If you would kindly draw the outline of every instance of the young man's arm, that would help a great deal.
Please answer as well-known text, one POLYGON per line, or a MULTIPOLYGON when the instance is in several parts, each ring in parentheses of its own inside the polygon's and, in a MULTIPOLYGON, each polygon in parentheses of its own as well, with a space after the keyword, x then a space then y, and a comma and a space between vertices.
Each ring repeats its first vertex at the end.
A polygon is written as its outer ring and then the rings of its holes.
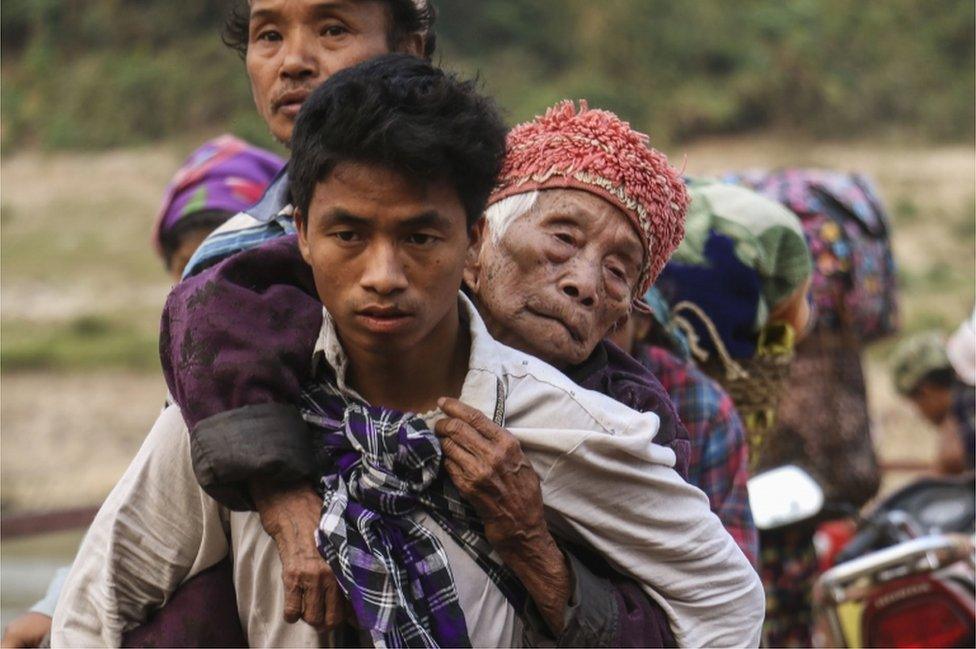
POLYGON ((197 487, 187 458, 189 451, 186 431, 178 409, 171 406, 161 414, 139 452, 100 510, 83 541, 56 606, 52 631, 52 646, 121 646, 122 634, 144 622, 150 611, 163 604, 185 578, 215 564, 228 554, 226 533, 218 505, 197 487))
MULTIPOLYGON (((763 592, 756 572, 710 508, 706 496, 696 488, 686 483, 674 470, 647 452, 651 445, 649 435, 633 431, 617 431, 611 434, 592 432, 554 462, 545 473, 542 488, 548 511, 558 523, 555 530, 592 548, 618 570, 638 580, 668 613, 676 637, 680 646, 757 646, 765 607, 763 592)), ((560 431, 512 430, 528 446, 541 442, 537 435, 556 435, 560 431)))

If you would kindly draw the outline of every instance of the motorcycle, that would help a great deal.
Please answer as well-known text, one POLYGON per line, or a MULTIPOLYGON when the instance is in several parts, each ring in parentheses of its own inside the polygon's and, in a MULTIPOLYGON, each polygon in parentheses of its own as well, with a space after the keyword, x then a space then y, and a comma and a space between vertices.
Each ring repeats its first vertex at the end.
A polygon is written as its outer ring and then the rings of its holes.
MULTIPOLYGON (((849 520, 821 523, 813 540, 821 560, 821 573, 813 585, 813 645, 821 647, 973 647, 976 625, 976 510, 974 474, 953 477, 923 478, 889 495, 876 504, 867 516, 857 518, 852 537, 849 520)), ((822 488, 801 468, 785 465, 753 477, 748 486, 755 521, 759 530, 774 530, 793 525, 814 525, 825 518, 853 512, 831 511, 824 501, 822 488)))
POLYGON ((896 491, 879 502, 861 522, 855 535, 836 556, 836 564, 821 575, 814 585, 814 645, 821 647, 973 647, 976 637, 976 554, 974 547, 976 512, 973 473, 957 477, 924 478, 896 491))

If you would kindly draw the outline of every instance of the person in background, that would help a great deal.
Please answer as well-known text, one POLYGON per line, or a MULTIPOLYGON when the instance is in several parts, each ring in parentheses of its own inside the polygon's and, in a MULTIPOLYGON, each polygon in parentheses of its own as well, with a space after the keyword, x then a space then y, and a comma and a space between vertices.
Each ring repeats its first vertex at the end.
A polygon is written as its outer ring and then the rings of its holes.
MULTIPOLYGON (((743 420, 749 439, 751 465, 761 460, 762 448, 770 442, 779 400, 786 389, 794 345, 808 330, 812 320, 807 298, 812 270, 811 258, 798 217, 782 205, 751 190, 738 186, 693 180, 689 187, 692 200, 686 224, 686 236, 656 284, 671 303, 673 320, 688 333, 689 347, 701 369, 728 390, 743 420)), ((764 638, 766 646, 810 646, 810 590, 817 565, 812 540, 813 530, 788 528, 784 531, 760 532, 760 571, 765 586, 767 606, 764 638)))
POLYGON ((899 324, 896 272, 891 241, 892 227, 880 195, 870 179, 859 173, 810 168, 788 168, 771 171, 755 170, 726 176, 785 206, 799 218, 814 262, 809 298, 817 318, 808 336, 796 346, 789 377, 790 390, 780 400, 775 427, 755 469, 760 470, 791 464, 801 465, 819 480, 827 502, 835 509, 860 509, 876 495, 881 479, 868 404, 867 380, 861 357, 868 345, 897 331, 899 324))
POLYGON ((950 412, 952 387, 957 378, 946 352, 944 335, 937 331, 927 331, 909 337, 899 342, 892 354, 892 362, 893 382, 898 393, 911 401, 921 415, 934 425, 939 426, 943 423, 950 412))
POLYGON ((954 386, 952 404, 952 418, 956 425, 956 429, 961 438, 965 461, 965 470, 973 471, 976 454, 976 404, 976 308, 970 318, 963 322, 950 337, 947 346, 947 354, 959 380, 954 386))
POLYGON ((927 331, 908 337, 899 343, 892 354, 892 369, 894 385, 899 394, 910 401, 921 415, 939 430, 939 439, 936 465, 938 472, 950 474, 972 469, 972 451, 966 449, 965 409, 954 407, 965 399, 966 386, 955 370, 947 354, 945 336, 936 331, 927 331))
POLYGON ((670 308, 657 288, 652 287, 644 297, 648 309, 635 309, 626 323, 615 331, 610 339, 637 360, 657 378, 667 391, 689 436, 691 443, 688 480, 708 495, 711 507, 753 565, 758 565, 759 542, 748 499, 749 457, 745 430, 731 397, 719 383, 702 372, 692 360, 685 335, 671 320, 670 308))
POLYGON ((690 350, 704 372, 722 384, 730 393, 748 431, 752 464, 757 462, 766 431, 771 428, 795 343, 805 334, 812 319, 807 296, 813 266, 798 218, 783 206, 751 190, 734 185, 710 181, 691 181, 688 186, 692 199, 686 224, 686 236, 659 277, 657 286, 672 306, 673 318, 688 333, 690 350))
MULTIPOLYGON (((162 204, 153 226, 152 244, 174 282, 178 281, 189 258, 206 236, 235 214, 247 208, 257 200, 284 165, 284 160, 269 152, 226 133, 206 142, 188 156, 166 188, 162 204)), ((28 612, 11 621, 5 630, 0 647, 37 647, 50 631, 54 608, 68 571, 66 567, 58 570, 48 587, 45 597, 30 608, 28 612)))
POLYGON ((179 281, 190 258, 207 236, 230 218, 258 201, 270 183, 284 166, 286 161, 273 153, 251 145, 241 139, 225 134, 206 142, 188 156, 167 187, 162 205, 153 227, 152 242, 174 282, 179 281))

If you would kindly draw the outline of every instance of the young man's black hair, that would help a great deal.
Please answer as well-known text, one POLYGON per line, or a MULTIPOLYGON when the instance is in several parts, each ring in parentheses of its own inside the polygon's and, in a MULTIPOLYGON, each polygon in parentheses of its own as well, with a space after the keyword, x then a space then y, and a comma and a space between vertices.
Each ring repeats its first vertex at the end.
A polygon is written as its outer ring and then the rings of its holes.
POLYGON ((445 180, 454 187, 465 210, 469 227, 481 216, 503 160, 506 128, 492 100, 478 92, 474 81, 464 81, 412 56, 401 54, 388 54, 338 72, 313 92, 304 104, 293 131, 289 171, 291 196, 295 206, 306 214, 317 183, 323 180, 339 162, 349 161, 379 164, 420 183, 445 180))
MULTIPOLYGON (((388 5, 391 20, 388 35, 388 43, 392 52, 411 34, 420 33, 424 34, 424 48, 422 55, 426 60, 430 60, 436 48, 436 36, 434 29, 437 13, 431 0, 381 0, 388 5)), ((222 33, 222 39, 225 44, 239 53, 242 58, 246 55, 249 39, 249 0, 235 0, 228 11, 222 33)))

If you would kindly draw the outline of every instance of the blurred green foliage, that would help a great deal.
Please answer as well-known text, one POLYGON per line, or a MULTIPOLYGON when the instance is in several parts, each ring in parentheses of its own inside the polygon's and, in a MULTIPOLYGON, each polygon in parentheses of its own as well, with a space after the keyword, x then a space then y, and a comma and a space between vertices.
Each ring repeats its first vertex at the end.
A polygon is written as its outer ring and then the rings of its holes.
MULTIPOLYGON (((971 141, 974 134, 974 3, 970 0, 735 0, 440 0, 438 61, 449 67, 479 74, 513 121, 529 118, 560 98, 588 98, 591 104, 612 109, 653 134, 656 142, 688 140, 703 135, 773 129, 831 138, 889 134, 946 141, 971 141)), ((269 141, 253 107, 240 59, 220 44, 219 31, 228 0, 5 0, 1 16, 3 147, 88 148, 131 144, 221 127, 262 143, 269 141)))
POLYGON ((17 320, 4 321, 1 327, 3 342, 0 346, 0 364, 5 372, 29 370, 85 370, 108 367, 157 372, 159 368, 158 353, 158 335, 156 329, 141 326, 131 318, 122 318, 118 314, 102 315, 79 315, 66 322, 56 324, 46 323, 40 328, 36 323, 17 320))

